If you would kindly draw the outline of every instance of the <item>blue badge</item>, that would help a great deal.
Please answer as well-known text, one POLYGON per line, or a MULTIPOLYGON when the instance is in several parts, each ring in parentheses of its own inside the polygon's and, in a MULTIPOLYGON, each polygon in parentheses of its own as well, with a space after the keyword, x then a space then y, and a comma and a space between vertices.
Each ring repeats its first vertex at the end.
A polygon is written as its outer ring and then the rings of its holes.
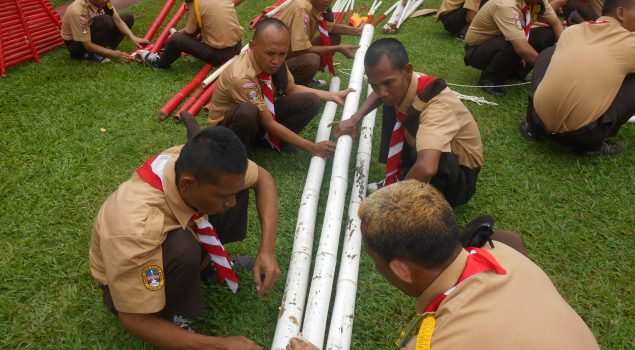
POLYGON ((158 290, 162 288, 164 284, 164 276, 163 271, 161 267, 156 265, 149 265, 144 268, 142 274, 144 285, 148 290, 154 291, 158 290))

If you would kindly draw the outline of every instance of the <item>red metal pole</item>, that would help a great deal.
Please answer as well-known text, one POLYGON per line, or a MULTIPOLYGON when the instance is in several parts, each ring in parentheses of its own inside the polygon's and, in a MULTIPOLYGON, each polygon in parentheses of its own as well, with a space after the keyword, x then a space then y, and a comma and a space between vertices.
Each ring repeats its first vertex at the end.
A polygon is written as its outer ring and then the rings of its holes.
MULTIPOLYGON (((27 25, 26 20, 23 20, 23 24, 22 25, 27 38, 28 38, 29 42, 30 49, 33 54, 35 60, 38 64, 40 62, 40 58, 33 44, 31 35, 29 29, 27 25)), ((21 8, 21 5, 19 1, 16 1, 16 6, 18 13, 20 17, 24 18, 24 14, 21 8)))
POLYGON ((150 27, 146 33, 144 37, 146 40, 151 41, 154 36, 156 32, 164 21, 171 9, 175 2, 175 0, 166 0, 166 2, 155 20, 150 27))
POLYGON ((212 69, 212 65, 206 64, 194 78, 190 83, 189 83, 182 89, 160 109, 160 119, 162 120, 166 119, 175 108, 196 88, 212 69))
POLYGON ((197 101, 204 92, 206 88, 200 87, 192 94, 192 95, 183 105, 176 113, 175 116, 177 119, 181 112, 186 111, 197 101))
POLYGON ((3 42, 1 30, 0 28, 0 76, 6 76, 6 69, 4 57, 3 42))
POLYGON ((216 87, 216 80, 212 85, 208 86, 200 97, 196 101, 188 110, 189 113, 195 116, 199 112, 203 105, 207 103, 210 99, 216 87))
POLYGON ((170 29, 176 26, 186 12, 185 4, 182 4, 181 6, 170 21, 165 27, 157 39, 153 44, 150 52, 158 53, 162 49, 166 42, 169 36, 170 29))

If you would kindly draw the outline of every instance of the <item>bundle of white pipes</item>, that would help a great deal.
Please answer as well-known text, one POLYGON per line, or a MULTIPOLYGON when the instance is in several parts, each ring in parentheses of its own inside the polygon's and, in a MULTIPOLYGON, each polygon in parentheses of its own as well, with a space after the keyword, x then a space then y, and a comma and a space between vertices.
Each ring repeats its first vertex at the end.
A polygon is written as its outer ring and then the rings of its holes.
MULTIPOLYGON (((302 327, 302 333, 305 338, 321 348, 324 341, 324 337, 337 256, 345 198, 348 186, 348 170, 352 141, 351 136, 341 136, 338 140, 335 154, 333 160, 333 166, 328 199, 321 234, 319 246, 314 265, 314 271, 302 327)), ((299 268, 293 265, 298 262, 304 263, 304 259, 292 257, 288 278, 272 345, 272 349, 281 350, 285 348, 291 338, 300 334, 299 325, 305 305, 303 301, 307 283, 296 280, 303 278, 308 279, 308 274, 304 278, 304 273, 308 272, 308 268, 299 268), (304 270, 303 274, 299 274, 299 270, 304 270), (288 283, 293 280, 293 284, 288 283)), ((348 119, 358 108, 362 86, 364 66, 363 62, 366 51, 373 37, 374 27, 366 24, 363 28, 358 48, 354 60, 348 87, 356 90, 348 94, 342 114, 342 120, 348 119)), ((294 252, 296 246, 308 247, 309 253, 312 242, 312 234, 309 242, 294 242, 294 252)), ((298 225, 305 225, 305 218, 301 218, 299 212, 298 225)), ((315 213, 315 209, 303 211, 315 213)), ((296 239, 300 239, 296 228, 296 239)))
POLYGON ((383 29, 383 33, 390 34, 394 33, 397 29, 397 25, 402 14, 406 4, 405 0, 397 0, 396 7, 394 11, 391 15, 388 22, 384 25, 383 29))
MULTIPOLYGON (((308 297, 302 331, 304 338, 321 347, 323 343, 334 276, 344 207, 344 201, 348 186, 348 167, 352 143, 352 136, 346 135, 338 138, 336 151, 334 156, 332 173, 327 204, 321 232, 320 241, 315 259, 312 282, 308 297)), ((348 88, 356 89, 354 93, 349 93, 346 100, 342 114, 342 120, 347 120, 357 111, 362 87, 364 69, 363 62, 366 51, 373 37, 374 27, 366 24, 363 28, 358 48, 355 55, 348 88)))
MULTIPOLYGON (((375 123, 376 110, 372 110, 362 121, 353 184, 348 210, 348 220, 345 233, 336 289, 336 294, 331 317, 326 348, 328 350, 337 350, 350 349, 354 315, 357 284, 361 251, 361 222, 357 212, 361 203, 366 196, 369 168, 371 157, 373 131, 375 123)), ((367 84, 367 94, 372 93, 372 89, 367 84)))
POLYGON ((405 8, 404 9, 402 16, 401 16, 397 25, 397 29, 400 28, 404 21, 408 18, 420 7, 423 2, 423 0, 409 0, 405 8))
MULTIPOLYGON (((285 289, 279 313, 276 331, 273 342, 272 349, 284 349, 290 338, 298 334, 303 314, 308 286, 308 279, 311 265, 313 241, 318 204, 326 162, 325 158, 313 156, 310 163, 298 213, 293 246, 285 289)), ((333 102, 327 102, 320 121, 315 141, 319 142, 329 140, 331 129, 329 125, 334 119, 338 105, 333 102)), ((335 92, 340 90, 340 81, 339 77, 332 77, 329 91, 335 92)))

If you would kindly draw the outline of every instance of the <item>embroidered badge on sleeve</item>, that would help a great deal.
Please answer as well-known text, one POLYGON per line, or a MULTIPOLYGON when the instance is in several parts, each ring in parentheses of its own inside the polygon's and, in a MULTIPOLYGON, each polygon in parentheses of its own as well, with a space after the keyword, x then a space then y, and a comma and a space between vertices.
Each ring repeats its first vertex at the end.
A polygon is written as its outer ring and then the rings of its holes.
POLYGON ((144 268, 142 272, 142 277, 145 288, 151 291, 155 291, 161 289, 164 284, 164 276, 162 268, 156 265, 149 265, 144 268))

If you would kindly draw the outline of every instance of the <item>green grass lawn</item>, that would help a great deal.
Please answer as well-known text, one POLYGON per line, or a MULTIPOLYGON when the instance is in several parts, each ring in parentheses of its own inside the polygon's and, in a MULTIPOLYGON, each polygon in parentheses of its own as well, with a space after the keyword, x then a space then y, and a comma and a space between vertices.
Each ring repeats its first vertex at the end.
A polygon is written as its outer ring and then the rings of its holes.
MULTIPOLYGON (((24 348, 152 348, 128 335, 102 304, 100 287, 90 277, 87 254, 92 221, 103 201, 148 158, 162 150, 185 141, 184 127, 169 120, 161 122, 156 118, 159 108, 197 73, 203 63, 187 58, 179 60, 169 71, 155 70, 136 64, 98 64, 70 61, 64 48, 45 55, 41 64, 26 63, 9 69, 8 75, 0 81, 0 349, 24 348)), ((507 98, 485 97, 499 106, 481 106, 466 102, 479 124, 484 143, 486 163, 480 175, 477 194, 471 202, 456 211, 461 224, 482 212, 495 216, 498 227, 518 232, 525 240, 533 259, 547 272, 563 296, 587 322, 604 349, 634 349, 635 299, 633 288, 635 205, 635 148, 625 154, 607 158, 580 158, 551 143, 528 143, 518 134, 517 125, 525 113, 528 86, 509 88, 507 98)), ((299 200, 310 158, 305 151, 292 156, 261 151, 253 159, 274 174, 280 197, 277 258, 284 275, 272 293, 259 300, 254 293, 249 272, 239 275, 244 285, 235 296, 224 286, 206 287, 207 313, 195 322, 198 330, 213 335, 246 335, 266 347, 270 346, 287 271, 299 200)), ((403 295, 378 276, 369 257, 362 257, 353 339, 353 349, 394 349, 393 341, 414 313, 414 300, 403 295)), ((477 81, 478 71, 464 66, 462 43, 447 35, 431 17, 409 20, 395 37, 403 41, 417 70, 446 79, 450 83, 471 84, 477 81)), ((138 18, 134 32, 143 35, 161 7, 162 1, 143 0, 129 9, 138 18)), ((258 242, 258 220, 253 210, 250 217, 250 236, 245 242, 227 246, 232 255, 256 254, 258 242)), ((246 29, 249 20, 270 1, 247 0, 237 10, 246 29)), ((617 139, 635 140, 635 125, 625 125, 617 139)), ((381 178, 383 167, 375 162, 371 169, 371 181, 381 178)), ((302 134, 313 140, 317 119, 302 134)), ((320 218, 328 190, 328 174, 324 181, 320 218)), ((350 68, 350 62, 337 55, 338 68, 350 68)), ((456 88, 464 94, 483 95, 478 89, 456 88)), ((433 0, 424 7, 437 7, 440 0, 433 0)), ((121 47, 130 51, 133 45, 126 40, 121 47)))

